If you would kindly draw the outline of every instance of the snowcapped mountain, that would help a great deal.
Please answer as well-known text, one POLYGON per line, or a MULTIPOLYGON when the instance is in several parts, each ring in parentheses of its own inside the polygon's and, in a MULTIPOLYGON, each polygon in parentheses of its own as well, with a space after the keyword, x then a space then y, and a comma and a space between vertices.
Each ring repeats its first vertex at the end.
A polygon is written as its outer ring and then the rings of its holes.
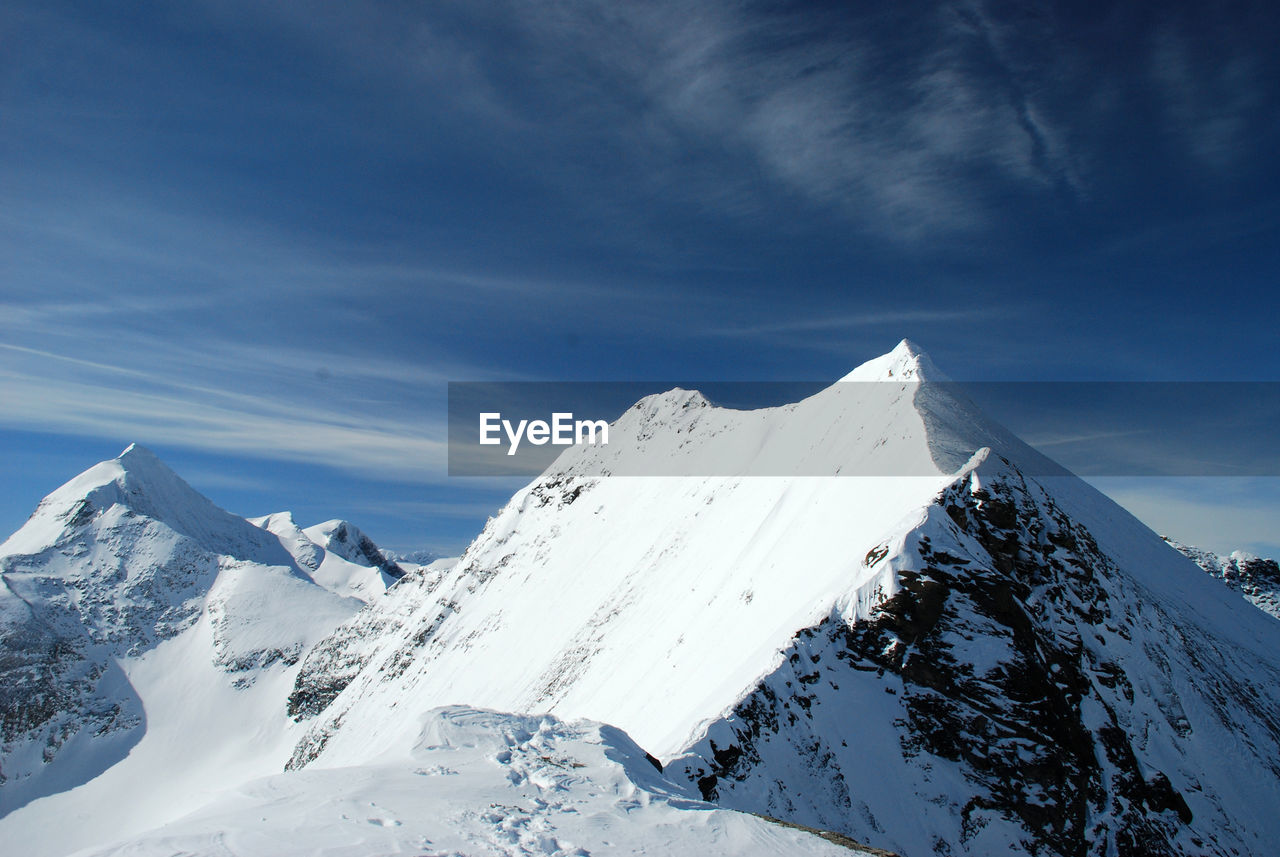
MULTIPOLYGON (((220 509, 189 486, 150 452, 136 445, 66 483, 43 500, 24 526, 0 546, 0 816, 46 794, 65 793, 39 803, 55 803, 89 780, 126 784, 152 777, 163 783, 167 775, 137 761, 199 770, 202 755, 212 768, 231 767, 234 750, 205 743, 191 725, 209 717, 221 721, 205 735, 223 735, 238 726, 251 735, 273 730, 281 742, 289 726, 280 704, 303 653, 364 605, 348 595, 384 590, 382 570, 352 563, 302 538, 287 514, 271 516, 265 529, 220 509)), ((273 759, 262 772, 279 768, 273 759)))
POLYGON ((1189 546, 1165 537, 1166 542, 1193 561, 1205 571, 1242 595, 1260 609, 1275 617, 1280 619, 1280 567, 1274 559, 1265 559, 1244 551, 1234 551, 1227 556, 1189 546))
POLYGON ((707 798, 727 806, 825 828, 901 853, 1253 853, 1280 834, 1280 670, 1280 628, 1211 581, 1130 515, 928 380, 939 377, 927 359, 906 342, 810 399, 780 408, 743 412, 716 408, 697 393, 679 390, 642 400, 613 425, 609 446, 573 448, 499 512, 452 570, 404 579, 381 604, 354 617, 306 656, 290 700, 290 712, 310 727, 290 759, 290 769, 347 765, 413 743, 412 713, 451 703, 605 721, 621 727, 707 798), (615 478, 622 474, 688 474, 688 462, 738 476, 615 478))
POLYGON ((434 551, 426 549, 420 549, 402 552, 383 549, 382 554, 389 560, 398 564, 403 568, 428 565, 442 558, 440 554, 434 551))
POLYGON ((249 519, 251 523, 276 535, 300 567, 317 583, 335 593, 368 601, 382 594, 406 573, 395 561, 388 558, 369 537, 352 524, 341 520, 332 520, 304 529, 297 525, 290 512, 281 512, 259 518, 249 519))
POLYGON ((325 550, 350 562, 380 569, 390 583, 404 576, 404 570, 359 529, 349 522, 341 520, 331 520, 307 529, 304 533, 315 543, 322 546, 325 550))
POLYGON ((609 446, 571 448, 494 517, 461 558, 388 574, 384 554, 344 521, 301 529, 286 512, 249 523, 218 510, 136 447, 60 488, 1 550, 6 735, 2 771, 48 795, 0 819, 0 838, 38 842, 29 853, 56 854, 117 841, 100 854, 374 852, 409 850, 432 854, 827 853, 828 843, 755 816, 828 831, 906 855, 1019 853, 1043 855, 1266 854, 1280 834, 1280 626, 1208 576, 1127 513, 949 393, 929 360, 906 341, 815 396, 787 406, 746 412, 718 408, 693 390, 646 397, 612 425, 609 446))

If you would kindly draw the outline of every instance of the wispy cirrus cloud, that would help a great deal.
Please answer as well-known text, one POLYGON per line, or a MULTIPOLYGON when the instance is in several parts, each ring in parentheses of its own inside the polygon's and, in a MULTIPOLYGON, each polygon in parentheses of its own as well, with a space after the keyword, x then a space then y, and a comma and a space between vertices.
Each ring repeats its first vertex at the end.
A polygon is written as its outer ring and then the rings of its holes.
POLYGON ((1148 51, 1148 72, 1162 102, 1165 128, 1193 159, 1209 167, 1219 174, 1230 173, 1251 150, 1257 119, 1266 112, 1267 92, 1271 85, 1262 71, 1261 60, 1246 44, 1238 44, 1231 33, 1222 31, 1217 23, 1208 27, 1194 25, 1174 18, 1150 36, 1148 51), (1197 54, 1206 42, 1217 47, 1208 57, 1197 54))
POLYGON ((46 372, 30 373, 0 368, 0 397, 22 405, 6 411, 1 421, 9 429, 44 430, 261 458, 271 458, 317 464, 384 479, 427 482, 444 481, 445 444, 429 419, 363 418, 353 409, 284 405, 274 396, 237 396, 231 401, 220 390, 206 396, 190 386, 162 385, 163 389, 148 391, 118 385, 108 386, 46 372))
POLYGON ((967 233, 990 226, 999 206, 991 182, 1018 193, 1082 188, 1069 137, 1041 93, 1057 67, 1048 64, 1059 48, 1048 14, 1002 21, 981 2, 911 4, 862 10, 772 9, 744 2, 619 4, 593 0, 554 3, 443 4, 361 9, 357 27, 338 3, 301 11, 242 6, 260 19, 305 35, 363 76, 382 76, 421 95, 405 102, 406 113, 445 122, 456 132, 524 164, 589 210, 605 211, 623 227, 628 219, 643 219, 636 197, 658 206, 678 200, 719 216, 757 216, 788 199, 805 201, 814 211, 834 213, 866 234, 911 243, 941 234, 967 233), (607 189, 626 187, 625 200, 607 189))
POLYGON ((1064 137, 1055 130, 1025 73, 1004 54, 998 29, 978 5, 924 7, 897 18, 888 12, 833 18, 819 14, 764 13, 749 4, 653 4, 621 6, 586 2, 546 7, 511 7, 510 16, 552 60, 547 75, 558 79, 588 68, 600 84, 574 118, 580 126, 600 118, 599 102, 610 96, 640 110, 612 126, 633 142, 627 148, 639 163, 664 162, 656 178, 709 198, 711 206, 750 207, 751 184, 759 178, 850 219, 873 234, 907 240, 984 226, 991 211, 982 187, 993 179, 1017 186, 1078 185, 1064 137), (672 168, 669 149, 713 150, 746 160, 738 176, 699 176, 697 169, 672 168), (902 36, 912 40, 912 52, 902 53, 902 36))
POLYGON ((426 363, 413 357, 361 350, 359 340, 320 338, 313 346, 239 338, 235 330, 203 327, 169 305, 150 321, 154 329, 141 329, 136 306, 128 301, 85 303, 0 306, 0 398, 10 405, 0 412, 0 427, 44 431, 225 454, 326 465, 366 476, 410 482, 443 482, 445 471, 443 400, 446 380, 457 375, 483 377, 485 369, 440 359, 426 363))
POLYGON ((828 313, 711 329, 706 332, 710 335, 733 338, 754 338, 771 335, 851 332, 866 328, 911 329, 934 325, 984 321, 1014 316, 1023 311, 1017 307, 1005 305, 946 309, 909 309, 872 311, 849 313, 828 313))

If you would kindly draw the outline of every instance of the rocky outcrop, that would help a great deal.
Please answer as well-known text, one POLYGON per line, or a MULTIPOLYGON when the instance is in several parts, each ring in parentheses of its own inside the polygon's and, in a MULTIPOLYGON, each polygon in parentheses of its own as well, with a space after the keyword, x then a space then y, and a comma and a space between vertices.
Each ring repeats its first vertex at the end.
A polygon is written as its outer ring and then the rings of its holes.
POLYGON ((1280 567, 1274 559, 1263 558, 1241 551, 1225 556, 1183 544, 1165 537, 1166 542, 1193 561, 1208 573, 1239 593, 1260 609, 1280 620, 1280 567))

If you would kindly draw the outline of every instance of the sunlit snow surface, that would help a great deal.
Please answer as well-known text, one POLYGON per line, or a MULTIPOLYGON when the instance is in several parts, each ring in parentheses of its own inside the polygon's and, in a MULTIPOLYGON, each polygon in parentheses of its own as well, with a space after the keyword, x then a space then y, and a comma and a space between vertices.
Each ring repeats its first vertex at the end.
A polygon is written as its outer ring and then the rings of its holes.
POLYGON ((413 718, 419 731, 411 752, 357 766, 298 772, 247 782, 189 816, 115 846, 82 852, 103 857, 166 857, 177 854, 236 855, 240 857, 405 854, 439 857, 458 855, 542 855, 564 857, 607 855, 853 855, 857 853, 808 834, 704 803, 661 775, 635 744, 617 728, 590 722, 564 723, 550 717, 527 717, 455 707, 413 718))
POLYGON ((793 633, 827 615, 839 599, 872 605, 896 590, 891 568, 866 564, 867 552, 912 530, 933 498, 955 476, 935 463, 929 430, 914 401, 921 358, 905 346, 851 374, 847 380, 886 380, 899 396, 865 396, 866 383, 839 384, 760 423, 757 413, 713 409, 694 393, 672 393, 647 399, 620 419, 608 448, 573 448, 537 481, 515 494, 446 576, 403 581, 377 611, 367 611, 310 655, 303 674, 323 673, 330 657, 346 672, 354 661, 363 668, 314 728, 298 759, 322 750, 325 764, 345 764, 412 739, 404 724, 384 712, 459 703, 513 711, 542 711, 615 723, 658 757, 672 757, 695 739, 703 721, 718 716, 771 667, 793 633), (734 455, 756 449, 775 469, 784 455, 807 463, 821 457, 829 472, 873 458, 894 459, 896 476, 597 477, 600 456, 630 464, 699 455, 734 455))

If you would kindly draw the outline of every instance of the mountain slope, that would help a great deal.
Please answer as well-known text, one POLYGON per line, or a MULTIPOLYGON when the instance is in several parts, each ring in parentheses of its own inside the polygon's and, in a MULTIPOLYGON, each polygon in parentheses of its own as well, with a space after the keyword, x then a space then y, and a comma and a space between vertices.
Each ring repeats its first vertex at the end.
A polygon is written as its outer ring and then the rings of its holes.
MULTIPOLYGON (((326 745, 332 760, 356 760, 365 748, 400 745, 410 737, 377 711, 387 705, 432 706, 456 701, 503 710, 539 711, 604 720, 625 728, 652 753, 671 756, 685 747, 699 721, 712 717, 764 671, 795 630, 825 615, 832 601, 854 584, 868 543, 926 504, 948 479, 935 466, 907 386, 870 428, 851 423, 861 405, 882 403, 856 383, 775 413, 802 438, 776 449, 856 464, 880 448, 921 476, 601 479, 593 448, 582 447, 512 499, 440 582, 407 578, 391 592, 383 609, 364 613, 305 660, 293 706, 306 714, 318 708, 306 698, 336 699, 296 757, 300 765, 326 745), (330 727, 343 717, 351 743, 347 752, 343 732, 330 727)), ((758 436, 733 440, 734 413, 712 408, 700 397, 678 392, 644 400, 616 423, 610 448, 620 457, 693 455, 692 442, 762 450, 755 462, 775 454, 758 436)))
POLYGON ((0 836, 52 856, 124 836, 112 853, 307 851, 317 847, 471 853, 575 853, 575 849, 784 854, 816 843, 702 803, 832 831, 907 855, 1017 853, 1044 855, 1263 854, 1280 835, 1280 626, 1208 576, 1114 504, 951 395, 928 360, 907 342, 811 398, 779 408, 731 412, 683 389, 641 400, 612 426, 610 446, 571 449, 495 516, 463 556, 389 578, 368 538, 340 520, 302 530, 286 512, 248 523, 211 505, 137 447, 58 489, 0 552, 0 625, 6 733, 0 799, 22 807, 0 819, 0 836), (660 777, 640 746, 667 763, 660 777))
POLYGON ((982 462, 942 493, 897 553, 876 560, 894 565, 900 589, 858 622, 841 609, 796 635, 772 672, 669 769, 724 805, 791 817, 909 853, 941 852, 958 846, 966 853, 1145 854, 1265 853, 1274 820, 1266 808, 1280 805, 1280 715, 1275 705, 1280 674, 1273 660, 1243 657, 1242 649, 1188 618, 1184 606, 1126 573, 1045 489, 999 460, 982 462), (915 808, 909 820, 900 816, 903 793, 915 808), (897 789, 885 789, 884 771, 893 770, 897 789))
POLYGON ((936 385, 929 361, 906 343, 808 400, 779 408, 742 412, 716 408, 695 392, 676 391, 642 400, 613 425, 610 446, 572 449, 493 518, 454 568, 433 577, 409 576, 380 604, 348 622, 306 658, 290 701, 292 714, 310 725, 289 766, 343 766, 412 740, 401 712, 454 703, 611 721, 720 803, 840 831, 872 845, 931 853, 1246 853, 1276 834, 1277 776, 1280 634, 1114 504, 936 385), (1232 770, 1249 771, 1261 785, 1244 792, 1232 770))

